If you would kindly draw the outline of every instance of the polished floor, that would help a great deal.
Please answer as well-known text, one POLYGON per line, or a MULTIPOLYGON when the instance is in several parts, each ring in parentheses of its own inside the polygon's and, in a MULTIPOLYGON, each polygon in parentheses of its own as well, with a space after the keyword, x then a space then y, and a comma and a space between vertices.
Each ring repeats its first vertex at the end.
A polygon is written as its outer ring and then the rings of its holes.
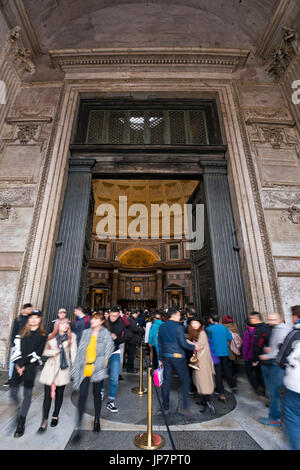
MULTIPOLYGON (((92 412, 92 400, 89 401, 82 425, 83 435, 81 442, 74 447, 71 442, 75 427, 77 395, 73 392, 71 385, 66 388, 65 397, 58 426, 54 428, 49 427, 44 435, 40 435, 36 432, 40 424, 43 396, 43 386, 36 381, 32 403, 26 423, 25 435, 17 439, 13 438, 15 427, 14 408, 11 403, 9 390, 0 385, 0 450, 49 450, 76 449, 96 450, 100 449, 113 450, 135 450, 134 438, 138 434, 146 431, 146 396, 140 397, 130 392, 132 387, 138 384, 138 376, 124 373, 125 381, 120 383, 117 400, 119 412, 113 415, 107 410, 104 399, 101 417, 101 432, 98 436, 92 432, 93 419, 92 412)), ((245 450, 280 450, 286 448, 283 433, 281 429, 264 426, 258 422, 258 417, 267 416, 268 410, 265 399, 254 395, 245 376, 241 373, 238 379, 238 393, 233 397, 231 393, 226 392, 227 401, 226 405, 220 404, 214 396, 217 414, 213 415, 209 412, 201 414, 196 404, 197 398, 193 398, 192 409, 196 418, 184 418, 177 413, 180 402, 180 392, 175 377, 171 397, 171 410, 168 421, 177 450, 211 449, 245 450)), ((153 389, 153 430, 165 437, 165 450, 171 449, 170 440, 166 432, 166 427, 160 414, 158 400, 153 389)), ((6 372, 0 373, 0 384, 6 380, 6 372)), ((146 372, 143 379, 146 383, 146 372)))

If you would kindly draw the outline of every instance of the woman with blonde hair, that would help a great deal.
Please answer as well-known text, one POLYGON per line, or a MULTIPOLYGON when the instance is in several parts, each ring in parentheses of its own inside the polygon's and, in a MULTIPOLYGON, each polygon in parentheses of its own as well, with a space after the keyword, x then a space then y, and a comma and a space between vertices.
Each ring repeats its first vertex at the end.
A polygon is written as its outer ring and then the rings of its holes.
POLYGON ((211 401, 211 395, 213 394, 215 385, 214 380, 214 375, 215 373, 213 360, 211 354, 208 340, 206 332, 204 330, 204 322, 200 317, 195 317, 190 320, 188 334, 189 339, 196 344, 198 350, 191 362, 190 366, 194 368, 193 373, 193 381, 199 394, 202 395, 202 400, 198 403, 202 405, 201 413, 203 413, 208 409, 213 413, 215 413, 215 409, 213 404, 211 401))
POLYGON ((47 339, 47 334, 44 328, 41 320, 42 312, 38 310, 33 310, 28 316, 27 324, 15 338, 15 350, 12 359, 15 364, 15 366, 12 378, 11 395, 17 407, 17 426, 14 437, 20 437, 24 434, 26 418, 30 407, 36 374, 36 365, 42 364, 41 357, 43 353, 47 339), (24 389, 24 398, 20 409, 18 396, 19 386, 23 383, 24 389))
POLYGON ((65 387, 71 380, 70 369, 75 360, 77 349, 76 335, 71 332, 70 323, 67 318, 56 321, 53 332, 49 336, 43 355, 48 358, 43 369, 39 380, 44 386, 43 416, 43 420, 38 432, 41 433, 45 431, 47 427, 49 413, 52 400, 55 396, 55 405, 51 422, 51 427, 55 427, 58 423, 58 417, 62 404, 65 387))

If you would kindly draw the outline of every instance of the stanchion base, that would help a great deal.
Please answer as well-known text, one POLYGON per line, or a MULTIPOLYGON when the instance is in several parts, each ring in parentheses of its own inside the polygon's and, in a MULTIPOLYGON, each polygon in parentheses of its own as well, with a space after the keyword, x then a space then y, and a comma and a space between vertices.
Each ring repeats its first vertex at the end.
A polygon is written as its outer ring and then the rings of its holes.
POLYGON ((147 389, 145 388, 140 389, 140 387, 136 387, 132 389, 132 393, 136 394, 141 396, 147 393, 147 389))
POLYGON ((154 450, 159 449, 163 447, 165 443, 165 439, 161 436, 157 434, 152 434, 152 445, 148 447, 148 435, 147 433, 143 433, 141 434, 136 436, 135 439, 135 445, 141 449, 150 450, 154 450))

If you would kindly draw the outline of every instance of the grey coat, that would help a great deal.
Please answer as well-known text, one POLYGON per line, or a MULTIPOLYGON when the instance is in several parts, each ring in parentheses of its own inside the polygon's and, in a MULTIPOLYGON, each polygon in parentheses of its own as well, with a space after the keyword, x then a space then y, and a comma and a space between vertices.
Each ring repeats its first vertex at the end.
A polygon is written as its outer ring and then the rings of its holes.
MULTIPOLYGON (((114 350, 114 343, 112 339, 111 334, 106 328, 102 326, 98 334, 97 338, 96 359, 93 373, 91 377, 91 382, 99 382, 108 377, 107 366, 108 361, 114 350)), ((83 331, 80 343, 79 344, 76 357, 71 371, 71 375, 73 380, 73 385, 75 390, 79 390, 80 385, 84 378, 84 370, 86 363, 86 350, 90 341, 92 333, 92 327, 83 331)))

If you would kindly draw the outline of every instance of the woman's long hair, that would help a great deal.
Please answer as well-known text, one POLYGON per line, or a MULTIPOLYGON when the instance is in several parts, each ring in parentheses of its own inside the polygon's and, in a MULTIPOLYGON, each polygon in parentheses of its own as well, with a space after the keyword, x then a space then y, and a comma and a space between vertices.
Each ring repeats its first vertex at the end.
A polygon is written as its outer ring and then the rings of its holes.
MULTIPOLYGON (((31 328, 28 321, 27 322, 26 324, 19 334, 22 340, 25 336, 26 336, 30 335, 31 331, 31 328)), ((43 324, 43 323, 41 319, 39 326, 37 330, 42 336, 46 336, 47 334, 47 333, 43 324)))
POLYGON ((91 318, 98 318, 103 322, 101 326, 102 326, 109 330, 109 325, 105 317, 105 313, 101 310, 99 310, 91 316, 93 317, 91 318))
POLYGON ((59 332, 59 325, 64 322, 68 323, 67 336, 68 334, 68 347, 72 346, 71 345, 72 339, 72 334, 70 325, 69 320, 65 319, 61 320, 58 320, 55 322, 53 332, 49 335, 48 340, 49 341, 56 337, 59 332))
POLYGON ((192 328, 191 325, 192 324, 189 324, 188 331, 188 336, 191 341, 198 341, 198 340, 200 333, 203 329, 203 322, 199 320, 196 320, 200 322, 200 327, 197 329, 192 328))

